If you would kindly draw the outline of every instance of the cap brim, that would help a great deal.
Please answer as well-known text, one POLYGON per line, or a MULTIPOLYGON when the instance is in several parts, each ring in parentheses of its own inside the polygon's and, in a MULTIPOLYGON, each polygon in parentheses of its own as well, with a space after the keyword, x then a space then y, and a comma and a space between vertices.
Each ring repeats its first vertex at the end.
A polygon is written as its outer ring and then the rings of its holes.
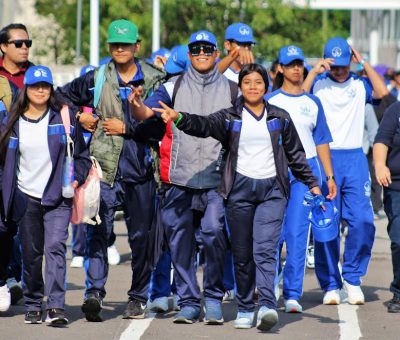
POLYGON ((133 44, 137 43, 138 40, 130 39, 116 38, 112 38, 107 40, 107 43, 120 43, 133 44))
POLYGON ((190 42, 188 45, 188 46, 198 43, 202 42, 205 43, 212 45, 216 47, 218 46, 216 44, 206 40, 195 40, 197 41, 190 42))
POLYGON ((351 57, 349 58, 333 58, 334 60, 334 64, 333 62, 332 66, 349 66, 351 62, 351 57))
POLYGON ((302 61, 304 64, 305 59, 304 61, 304 58, 299 57, 295 57, 295 58, 288 59, 283 61, 279 61, 279 63, 283 65, 287 65, 291 63, 296 60, 302 61))
POLYGON ((185 71, 185 68, 183 68, 177 65, 173 62, 170 62, 169 64, 168 60, 164 67, 164 69, 167 73, 171 74, 175 74, 180 73, 185 71))

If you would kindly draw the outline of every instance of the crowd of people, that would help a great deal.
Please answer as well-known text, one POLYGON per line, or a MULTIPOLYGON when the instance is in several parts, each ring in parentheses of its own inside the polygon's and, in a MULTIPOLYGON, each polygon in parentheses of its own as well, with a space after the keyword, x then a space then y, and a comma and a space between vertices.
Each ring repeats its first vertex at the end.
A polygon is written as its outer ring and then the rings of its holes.
POLYGON ((301 303, 305 266, 313 266, 322 291, 321 302, 326 305, 341 304, 340 289, 347 291, 347 304, 363 305, 365 300, 361 285, 371 258, 375 232, 374 220, 382 216, 382 203, 389 222, 393 269, 393 280, 390 286, 393 297, 388 306, 388 312, 400 312, 400 161, 400 71, 382 77, 344 38, 336 37, 326 41, 323 57, 312 67, 308 65, 302 49, 296 45, 283 46, 270 70, 254 62, 253 47, 257 43, 250 26, 239 22, 226 27, 223 58, 213 32, 201 30, 188 36, 188 44, 156 51, 146 61, 137 57, 141 47, 138 28, 134 23, 120 18, 109 25, 107 41, 110 55, 97 67, 89 65, 82 68, 80 76, 55 90, 51 70, 44 65, 34 65, 28 60, 32 41, 24 24, 11 24, 0 30, 0 215, 0 315, 23 297, 26 310, 24 322, 28 324, 48 323, 58 328, 69 323, 65 309, 66 251, 73 200, 63 192, 67 159, 72 158, 74 164, 72 189, 80 187, 86 181, 94 156, 101 168, 99 222, 72 225, 72 267, 85 267, 86 287, 81 309, 88 322, 101 322, 109 265, 118 264, 121 259, 114 244, 116 237, 113 230, 116 213, 122 209, 131 251, 131 283, 123 319, 141 319, 149 311, 161 313, 169 310, 168 300, 173 293, 174 323, 191 324, 199 319, 204 304, 204 325, 224 324, 222 301, 236 299, 238 309, 234 327, 240 329, 255 327, 266 332, 278 323, 279 282, 282 277, 284 310, 288 313, 303 313, 301 303), (314 209, 309 197, 328 215, 327 205, 334 205, 340 219, 331 218, 335 235, 329 240, 313 239, 310 224, 314 209), (340 235, 345 234, 344 255, 340 262, 340 235), (199 265, 203 270, 202 293, 196 275, 199 265), (350 71, 352 63, 358 65, 357 74, 350 71), (306 257, 315 253, 315 260, 306 257), (43 254, 45 266, 42 276, 43 254))

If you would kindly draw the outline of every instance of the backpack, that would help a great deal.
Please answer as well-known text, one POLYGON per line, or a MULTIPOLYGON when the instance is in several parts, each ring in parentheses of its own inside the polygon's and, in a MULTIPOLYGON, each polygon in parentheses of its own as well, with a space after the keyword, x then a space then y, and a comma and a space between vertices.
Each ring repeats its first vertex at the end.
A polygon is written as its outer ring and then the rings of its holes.
POLYGON ((5 77, 1 75, 0 76, 0 101, 2 101, 3 102, 5 106, 7 111, 9 111, 11 106, 12 100, 12 92, 10 84, 8 79, 5 77))
MULTIPOLYGON (((75 190, 73 201, 73 206, 71 219, 71 223, 76 224, 86 223, 92 225, 100 224, 101 220, 99 215, 100 203, 100 182, 102 178, 102 171, 100 165, 92 155, 91 157, 92 165, 89 171, 88 177, 86 179, 85 183, 76 189, 75 190)), ((70 140, 69 136, 70 134, 70 124, 69 111, 67 106, 63 106, 61 113, 63 123, 67 136, 67 140, 70 140)))

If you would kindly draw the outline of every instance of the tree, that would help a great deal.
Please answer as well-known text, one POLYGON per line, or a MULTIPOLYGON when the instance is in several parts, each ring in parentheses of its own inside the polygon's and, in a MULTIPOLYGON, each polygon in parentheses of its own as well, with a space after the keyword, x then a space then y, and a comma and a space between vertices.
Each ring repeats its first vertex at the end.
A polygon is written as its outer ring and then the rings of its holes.
MULTIPOLYGON (((324 39, 337 35, 347 38, 349 34, 350 20, 350 11, 328 11, 326 29, 322 32, 323 20, 322 11, 292 7, 279 0, 193 0, 189 2, 185 0, 160 0, 161 12, 161 45, 170 48, 178 44, 186 44, 191 33, 201 29, 207 29, 215 34, 221 47, 223 42, 225 29, 230 24, 240 20, 248 24, 253 28, 257 42, 255 50, 256 55, 265 59, 272 60, 276 58, 280 48, 287 44, 295 44, 301 46, 307 56, 321 56, 324 39)), ((107 36, 107 28, 110 22, 117 19, 124 18, 132 21, 138 26, 142 44, 141 55, 148 56, 151 52, 152 4, 151 0, 132 0, 126 1, 100 0, 100 53, 102 57, 108 55, 106 40, 107 36)), ((62 49, 63 54, 53 52, 61 62, 73 62, 76 37, 76 0, 36 0, 36 9, 40 15, 56 19, 65 36, 62 49)), ((89 56, 89 1, 83 1, 82 32, 82 54, 87 60, 89 56)), ((53 49, 61 49, 59 45, 54 44, 53 49)))

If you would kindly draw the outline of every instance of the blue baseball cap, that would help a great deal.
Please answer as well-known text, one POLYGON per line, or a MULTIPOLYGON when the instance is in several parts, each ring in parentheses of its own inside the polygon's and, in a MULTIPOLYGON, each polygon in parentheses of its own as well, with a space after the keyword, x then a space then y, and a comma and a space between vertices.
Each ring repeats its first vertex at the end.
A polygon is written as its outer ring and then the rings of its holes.
POLYGON ((347 41, 340 37, 336 37, 329 40, 326 44, 324 48, 324 58, 331 58, 335 60, 333 66, 346 66, 350 65, 352 52, 350 47, 347 41))
POLYGON ((87 65, 83 66, 80 70, 80 76, 85 75, 87 73, 96 69, 96 67, 92 65, 87 65))
POLYGON ((189 41, 189 45, 196 43, 201 42, 207 43, 213 45, 217 47, 217 40, 213 33, 210 32, 205 30, 201 30, 201 31, 196 32, 191 35, 189 41))
POLYGON ((227 27, 225 35, 225 40, 233 40, 238 42, 247 43, 256 43, 253 36, 253 31, 250 26, 240 22, 232 24, 231 25, 227 27))
POLYGON ((169 49, 161 47, 161 48, 156 51, 152 53, 150 58, 146 58, 146 61, 151 64, 155 64, 154 63, 156 56, 162 56, 168 58, 170 57, 171 52, 169 49))
POLYGON ((303 52, 300 47, 294 46, 295 45, 290 45, 284 47, 280 49, 279 54, 279 63, 284 65, 288 65, 289 64, 295 60, 299 60, 304 62, 305 58, 303 52))
POLYGON ((339 233, 339 215, 338 210, 331 201, 325 201, 324 203, 325 211, 318 205, 312 207, 311 212, 309 216, 309 220, 311 223, 313 235, 315 240, 319 242, 328 242, 337 238, 339 233))
POLYGON ((168 59, 164 67, 165 71, 170 74, 175 74, 183 72, 187 70, 190 64, 188 57, 188 52, 189 50, 187 45, 179 45, 172 48, 170 57, 168 59))
POLYGON ((38 66, 33 66, 29 67, 25 74, 24 80, 24 84, 27 85, 33 85, 41 82, 45 82, 51 85, 53 85, 53 80, 51 71, 48 67, 40 65, 36 65, 38 66))

